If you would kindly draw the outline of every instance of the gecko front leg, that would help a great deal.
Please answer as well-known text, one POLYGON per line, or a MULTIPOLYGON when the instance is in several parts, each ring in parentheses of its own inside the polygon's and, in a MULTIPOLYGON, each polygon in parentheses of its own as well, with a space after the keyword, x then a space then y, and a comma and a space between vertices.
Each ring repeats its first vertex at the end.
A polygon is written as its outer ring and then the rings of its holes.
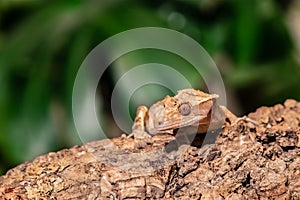
POLYGON ((224 111, 226 119, 227 119, 230 124, 233 124, 237 119, 237 117, 230 111, 224 106, 220 106, 220 108, 224 111))
POLYGON ((143 139, 152 137, 146 132, 146 121, 148 117, 148 110, 146 106, 139 106, 137 110, 136 115, 132 128, 132 132, 129 136, 129 137, 133 136, 136 139, 143 139))
POLYGON ((224 106, 220 106, 224 112, 226 117, 229 121, 230 125, 233 126, 240 122, 240 121, 244 121, 243 120, 247 122, 251 123, 256 126, 258 126, 258 122, 246 116, 241 117, 237 117, 230 111, 225 107, 224 106))

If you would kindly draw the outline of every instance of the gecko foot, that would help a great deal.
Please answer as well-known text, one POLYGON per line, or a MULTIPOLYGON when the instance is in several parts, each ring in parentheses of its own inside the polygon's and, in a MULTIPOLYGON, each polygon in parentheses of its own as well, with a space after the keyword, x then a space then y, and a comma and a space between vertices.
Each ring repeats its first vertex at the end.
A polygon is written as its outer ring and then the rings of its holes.
POLYGON ((129 136, 128 134, 128 138, 133 137, 135 139, 148 139, 152 137, 146 132, 141 130, 134 130, 129 136))
POLYGON ((258 126, 259 124, 257 121, 250 118, 246 116, 244 116, 242 117, 236 118, 232 125, 233 126, 237 124, 241 121, 244 121, 248 123, 249 125, 254 126, 258 126))

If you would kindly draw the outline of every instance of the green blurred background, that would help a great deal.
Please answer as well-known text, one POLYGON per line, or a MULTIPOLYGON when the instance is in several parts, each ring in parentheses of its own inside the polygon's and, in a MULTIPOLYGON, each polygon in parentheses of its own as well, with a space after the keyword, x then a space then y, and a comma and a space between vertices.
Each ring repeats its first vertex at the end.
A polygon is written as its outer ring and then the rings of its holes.
MULTIPOLYGON (((92 49, 102 41, 119 32, 138 27, 155 26, 168 28, 179 31, 195 39, 207 50, 221 71, 227 92, 229 108, 240 115, 253 111, 260 106, 281 103, 288 98, 300 99, 300 5, 298 0, 205 0, 143 1, 137 0, 123 1, 119 0, 79 1, 20 1, 0 0, 0 174, 26 160, 32 160, 35 156, 82 143, 77 135, 72 117, 72 89, 77 71, 83 60, 92 49)), ((110 104, 110 96, 115 83, 122 74, 136 65, 157 61, 180 69, 192 82, 193 88, 205 88, 203 81, 196 76, 186 62, 166 52, 151 50, 132 52, 121 58, 108 69, 102 78, 98 96, 103 100, 102 113, 106 120, 105 124, 112 137, 121 134, 111 117, 110 104)), ((137 105, 144 102, 147 106, 171 92, 161 88, 147 86, 142 89, 149 91, 148 96, 131 102, 130 109, 133 116, 137 105)), ((162 80, 165 76, 157 74, 162 80)))

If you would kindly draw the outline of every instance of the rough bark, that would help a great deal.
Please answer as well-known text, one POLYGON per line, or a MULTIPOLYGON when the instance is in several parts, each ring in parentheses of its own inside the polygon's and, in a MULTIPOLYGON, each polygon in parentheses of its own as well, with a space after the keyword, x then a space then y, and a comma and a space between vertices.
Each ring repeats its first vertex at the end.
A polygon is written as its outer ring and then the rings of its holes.
POLYGON ((136 142, 131 138, 123 137, 92 142, 84 146, 78 146, 38 157, 31 162, 24 163, 8 171, 4 176, 0 177, 0 193, 1 199, 300 199, 300 103, 293 100, 288 100, 282 105, 276 105, 272 107, 261 107, 255 112, 248 115, 249 119, 241 120, 232 126, 224 128, 217 137, 215 143, 203 146, 199 145, 203 136, 197 136, 192 145, 185 144, 179 136, 175 142, 173 137, 166 135, 158 135, 148 140, 136 142))

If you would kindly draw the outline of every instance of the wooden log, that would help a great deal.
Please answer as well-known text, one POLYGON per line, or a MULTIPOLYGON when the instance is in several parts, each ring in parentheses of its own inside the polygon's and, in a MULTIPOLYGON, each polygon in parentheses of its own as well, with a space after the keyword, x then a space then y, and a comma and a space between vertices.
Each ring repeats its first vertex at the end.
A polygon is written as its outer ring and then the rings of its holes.
MULTIPOLYGON (((249 119, 242 119, 232 126, 224 128, 217 137, 215 143, 203 145, 196 141, 202 141, 204 135, 197 136, 192 144, 181 143, 179 136, 176 141, 172 135, 156 135, 150 139, 137 141, 123 136, 118 138, 95 141, 82 146, 78 146, 38 157, 31 162, 26 162, 8 171, 4 176, 0 177, 0 199, 300 199, 300 112, 300 103, 293 100, 288 100, 282 105, 276 105, 272 107, 261 107, 255 112, 248 115, 249 119)), ((207 133, 205 137, 209 137, 211 133, 207 133)))

